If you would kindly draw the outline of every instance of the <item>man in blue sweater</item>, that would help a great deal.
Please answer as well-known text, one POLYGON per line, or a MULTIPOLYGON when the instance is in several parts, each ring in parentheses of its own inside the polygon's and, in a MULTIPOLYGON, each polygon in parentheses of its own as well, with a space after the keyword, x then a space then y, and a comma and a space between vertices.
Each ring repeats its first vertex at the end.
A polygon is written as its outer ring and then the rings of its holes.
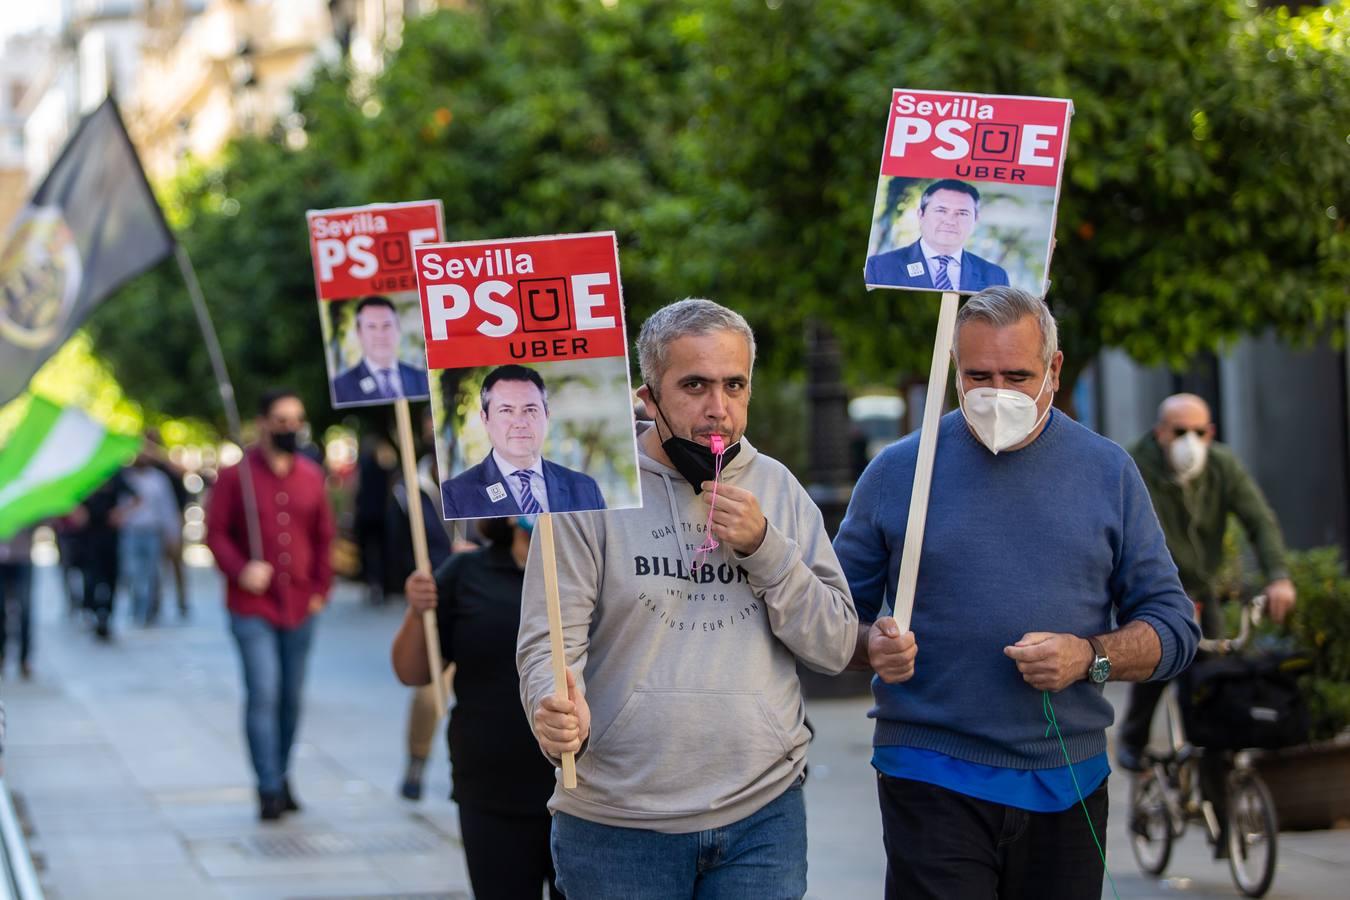
POLYGON ((1099 898, 1104 867, 1095 842, 1105 840, 1108 765, 1105 732, 1114 717, 1101 683, 1172 678, 1190 663, 1200 634, 1139 472, 1124 450, 1051 408, 1062 364, 1054 318, 1041 300, 1019 289, 989 287, 968 301, 958 314, 953 351, 961 409, 942 418, 910 634, 882 611, 893 603, 918 447, 917 432, 883 451, 860 479, 835 544, 861 620, 854 665, 874 669, 874 755, 887 855, 886 898, 1099 898), (1047 722, 1046 699, 1051 699, 1061 738, 1047 722))

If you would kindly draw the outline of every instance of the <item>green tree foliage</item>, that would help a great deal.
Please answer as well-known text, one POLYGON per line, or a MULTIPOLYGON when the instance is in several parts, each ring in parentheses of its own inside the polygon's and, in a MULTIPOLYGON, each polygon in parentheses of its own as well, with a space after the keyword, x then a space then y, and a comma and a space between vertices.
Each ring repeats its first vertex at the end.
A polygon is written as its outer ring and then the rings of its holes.
POLYGON ((712 285, 779 329, 817 315, 837 329, 853 379, 883 379, 926 369, 936 315, 936 298, 908 292, 864 292, 860 276, 891 88, 903 86, 1073 98, 1076 104, 1048 298, 1061 319, 1070 377, 1105 345, 1120 345, 1142 361, 1184 366, 1190 357, 1239 335, 1274 328, 1287 337, 1313 335, 1340 321, 1350 299, 1350 240, 1344 232, 1350 195, 1350 65, 1347 61, 1350 8, 1344 1, 1295 19, 1282 9, 1260 15, 1248 5, 1204 0, 1021 0, 992 4, 939 0, 884 5, 848 0, 733 0, 704 6, 695 67, 697 123, 681 144, 696 189, 686 191, 685 225, 699 250, 677 257, 691 283, 712 285))
MULTIPOLYGON (((400 51, 377 80, 365 84, 341 67, 323 72, 296 99, 304 127, 304 145, 283 133, 233 142, 217 165, 187 173, 167 191, 170 216, 196 264, 247 420, 258 392, 271 383, 291 384, 306 398, 310 417, 323 426, 336 418, 329 405, 304 215, 307 209, 437 197, 444 202, 449 240, 614 229, 620 234, 624 281, 631 319, 665 301, 643 276, 643 252, 634 252, 638 219, 661 194, 657 187, 668 122, 681 112, 666 88, 682 67, 671 21, 674 5, 628 3, 609 8, 593 3, 514 0, 471 11, 447 12, 411 23, 400 51)), ((130 393, 165 411, 222 419, 208 364, 178 271, 169 265, 129 287, 90 321, 98 346, 130 393)))
MULTIPOLYGON (((174 215, 202 275, 244 401, 266 382, 298 385, 321 421, 328 412, 303 215, 305 208, 436 197, 444 200, 451 240, 611 228, 618 231, 630 322, 677 296, 709 295, 746 312, 759 332, 768 375, 800 372, 804 327, 809 319, 829 324, 842 341, 848 377, 858 383, 927 372, 937 296, 862 290, 861 275, 890 89, 898 86, 1069 97, 1076 103, 1049 298, 1061 319, 1070 377, 1104 345, 1120 345, 1144 362, 1178 365, 1234 337, 1273 328, 1288 338, 1321 334, 1341 321, 1350 300, 1350 240, 1344 231, 1350 200, 1349 0, 1295 15, 1234 0, 1015 0, 989 5, 950 0, 693 0, 689 2, 494 0, 410 24, 401 50, 371 84, 336 69, 321 74, 297 102, 307 143, 295 150, 278 136, 235 142, 216 167, 189 175, 172 189, 174 215)), ((132 395, 169 413, 218 416, 205 359, 176 271, 144 277, 105 307, 92 324, 99 348, 132 395)))

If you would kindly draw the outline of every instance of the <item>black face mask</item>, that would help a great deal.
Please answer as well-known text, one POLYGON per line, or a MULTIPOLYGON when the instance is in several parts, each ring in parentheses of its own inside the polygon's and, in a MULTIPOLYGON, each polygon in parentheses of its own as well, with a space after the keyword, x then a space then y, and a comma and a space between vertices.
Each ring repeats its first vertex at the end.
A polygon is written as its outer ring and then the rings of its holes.
MULTIPOLYGON (((694 441, 675 436, 656 399, 655 392, 649 389, 656 411, 665 422, 667 430, 671 432, 671 437, 663 440, 661 445, 675 468, 691 485, 697 494, 703 492, 702 484, 706 481, 713 481, 717 473, 717 457, 710 448, 694 441)), ((742 446, 738 441, 725 448, 721 461, 723 468, 737 456, 742 446)))
POLYGON ((298 432, 294 431, 271 432, 270 439, 274 450, 280 453, 293 454, 297 452, 298 446, 298 432))

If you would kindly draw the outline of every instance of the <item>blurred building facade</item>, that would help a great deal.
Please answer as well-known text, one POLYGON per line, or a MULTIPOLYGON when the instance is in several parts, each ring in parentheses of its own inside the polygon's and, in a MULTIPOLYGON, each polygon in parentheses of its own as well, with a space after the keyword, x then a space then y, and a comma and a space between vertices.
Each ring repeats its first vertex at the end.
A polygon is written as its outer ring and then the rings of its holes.
POLYGON ((60 33, 21 35, 6 45, 0 74, 0 225, 7 221, 55 159, 81 117, 110 94, 116 98, 151 179, 169 178, 187 158, 210 159, 236 134, 267 132, 278 124, 295 133, 304 125, 294 117, 292 94, 318 66, 345 60, 365 76, 379 74, 387 54, 399 48, 406 21, 463 0, 62 0, 60 33))
POLYGON ((147 22, 141 62, 132 91, 124 105, 129 129, 152 181, 171 177, 185 158, 210 159, 236 134, 265 131, 292 112, 291 94, 316 67, 339 56, 327 0, 286 0, 282 2, 240 2, 236 0, 210 0, 198 14, 167 14, 147 22))
POLYGON ((5 42, 0 58, 0 229, 12 219, 24 202, 30 189, 25 126, 45 91, 47 79, 52 76, 47 64, 55 52, 55 39, 41 34, 15 35, 5 42))
POLYGON ((146 27, 140 68, 126 106, 129 127, 151 179, 170 178, 186 158, 210 159, 236 134, 267 133, 279 124, 291 139, 303 140, 303 123, 295 113, 292 95, 317 68, 346 60, 360 73, 372 76, 380 72, 386 55, 400 47, 405 21, 450 4, 444 0, 197 0, 150 0, 143 15, 146 27))

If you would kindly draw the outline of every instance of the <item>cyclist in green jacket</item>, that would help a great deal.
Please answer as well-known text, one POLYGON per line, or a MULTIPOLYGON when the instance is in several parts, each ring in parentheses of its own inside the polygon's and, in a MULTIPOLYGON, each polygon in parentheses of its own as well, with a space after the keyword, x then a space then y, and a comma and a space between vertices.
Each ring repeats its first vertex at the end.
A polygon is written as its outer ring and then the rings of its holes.
MULTIPOLYGON (((1295 590, 1285 567, 1285 546, 1276 518, 1251 476, 1228 448, 1214 441, 1215 430, 1207 403, 1196 395, 1183 393, 1168 397, 1160 404, 1157 425, 1129 451, 1143 476, 1183 586, 1200 612, 1202 632, 1206 638, 1222 637, 1222 618, 1213 586, 1223 559, 1223 539, 1230 513, 1237 516, 1249 538, 1268 583, 1265 588, 1269 614, 1279 623, 1295 605, 1295 590)), ((1147 743, 1153 712, 1166 684, 1161 681, 1132 684, 1130 702, 1118 733, 1117 760, 1122 769, 1138 771, 1142 751, 1147 743)))

